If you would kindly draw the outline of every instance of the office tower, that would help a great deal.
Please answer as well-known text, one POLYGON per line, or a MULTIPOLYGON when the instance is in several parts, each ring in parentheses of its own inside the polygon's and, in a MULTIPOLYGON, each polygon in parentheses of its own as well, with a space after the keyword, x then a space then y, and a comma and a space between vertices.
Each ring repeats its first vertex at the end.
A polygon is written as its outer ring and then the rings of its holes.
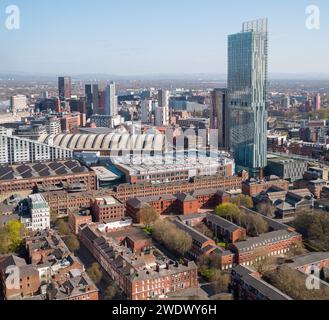
POLYGON ((106 104, 107 100, 106 98, 107 94, 105 89, 104 91, 99 91, 99 107, 96 113, 99 115, 106 115, 106 104))
POLYGON ((85 88, 86 104, 86 112, 87 118, 90 118, 93 114, 93 95, 92 86, 91 84, 87 84, 86 86, 85 84, 85 88))
POLYGON ((92 87, 92 97, 93 111, 95 114, 99 114, 100 110, 100 104, 99 89, 98 84, 94 84, 92 87))
POLYGON ((152 103, 153 103, 152 99, 146 99, 148 100, 143 100, 141 103, 141 122, 144 124, 150 124, 152 120, 152 110, 153 106, 152 103))
POLYGON ((229 144, 229 115, 227 105, 227 89, 213 89, 211 96, 211 106, 212 106, 210 114, 210 129, 218 130, 218 148, 228 148, 229 144))
POLYGON ((105 90, 106 100, 106 115, 110 115, 110 116, 114 117, 118 115, 118 98, 116 94, 116 86, 115 82, 111 82, 110 85, 107 86, 105 90))
POLYGON ((72 87, 71 81, 71 77, 59 77, 58 79, 58 83, 59 97, 61 101, 72 98, 71 97, 72 93, 71 85, 72 87))
POLYGON ((321 98, 320 94, 317 94, 314 98, 314 104, 313 102, 314 110, 315 111, 320 111, 321 109, 321 98))
POLYGON ((234 154, 238 169, 245 169, 249 171, 252 176, 262 175, 263 169, 267 164, 267 107, 266 103, 268 68, 268 23, 267 19, 263 19, 244 23, 241 33, 228 36, 228 78, 230 125, 230 146, 234 154))
POLYGON ((25 111, 27 108, 27 97, 24 95, 14 95, 16 96, 12 96, 10 100, 10 111, 13 113, 25 111))
POLYGON ((169 125, 169 91, 165 90, 159 90, 158 93, 158 107, 156 108, 155 115, 155 122, 157 126, 165 126, 169 125))
POLYGON ((158 93, 158 99, 159 107, 169 107, 169 91, 165 90, 159 90, 158 93))
POLYGON ((165 107, 157 107, 155 111, 155 126, 160 126, 158 127, 164 126, 168 126, 169 124, 169 112, 168 114, 169 108, 165 107))
POLYGON ((291 104, 290 100, 290 96, 289 95, 287 96, 283 99, 283 108, 285 109, 289 109, 291 105, 289 104, 291 104))

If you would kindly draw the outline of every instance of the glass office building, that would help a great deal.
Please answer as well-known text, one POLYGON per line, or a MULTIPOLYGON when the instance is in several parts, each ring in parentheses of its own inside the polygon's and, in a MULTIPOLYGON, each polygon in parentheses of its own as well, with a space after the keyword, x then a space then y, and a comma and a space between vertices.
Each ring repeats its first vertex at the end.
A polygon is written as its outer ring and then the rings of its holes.
POLYGON ((228 105, 230 116, 230 147, 235 156, 236 164, 239 169, 246 169, 253 175, 258 175, 267 164, 267 111, 266 100, 268 68, 268 24, 267 19, 263 19, 244 23, 242 32, 229 36, 228 43, 228 88, 229 92, 228 101, 228 105))

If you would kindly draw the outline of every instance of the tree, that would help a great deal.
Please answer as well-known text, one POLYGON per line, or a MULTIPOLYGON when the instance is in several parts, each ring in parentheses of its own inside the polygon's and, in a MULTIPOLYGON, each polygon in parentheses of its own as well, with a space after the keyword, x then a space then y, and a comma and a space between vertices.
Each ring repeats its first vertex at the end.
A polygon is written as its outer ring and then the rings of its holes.
POLYGON ((288 256, 291 257, 299 256, 307 253, 307 251, 304 246, 302 242, 298 243, 294 248, 293 246, 289 252, 288 256))
POLYGON ((230 276, 228 274, 224 273, 219 270, 216 270, 210 279, 212 283, 212 287, 215 293, 216 294, 223 293, 227 293, 229 289, 230 280, 230 276))
POLYGON ((259 203, 256 207, 257 212, 265 216, 272 218, 275 216, 276 208, 274 206, 267 202, 261 202, 263 203, 259 203))
POLYGON ((22 243, 25 232, 25 230, 24 226, 21 222, 17 220, 12 220, 14 221, 9 221, 6 225, 6 226, 0 229, 0 254, 14 253, 15 252, 19 249, 22 243))
POLYGON ((243 225, 245 225, 247 232, 250 236, 256 237, 268 231, 268 225, 266 221, 262 219, 263 218, 255 214, 246 214, 243 223, 243 225))
POLYGON ((100 282, 103 276, 101 268, 99 264, 97 263, 93 263, 91 267, 86 270, 87 273, 93 282, 97 284, 100 282))
POLYGON ((306 285, 307 276, 300 272, 296 270, 290 268, 286 266, 283 266, 273 271, 269 271, 264 274, 263 279, 289 296, 295 300, 329 300, 329 291, 328 287, 320 283, 320 289, 314 290, 309 290, 306 285))
POLYGON ((209 228, 203 223, 203 222, 199 224, 194 227, 195 229, 209 238, 213 238, 214 236, 214 235, 213 231, 209 228))
POLYGON ((65 240, 65 242, 70 251, 74 252, 80 249, 80 244, 78 239, 74 234, 70 234, 65 240))
POLYGON ((153 229, 152 235, 155 240, 165 245, 168 249, 173 251, 180 256, 184 256, 186 252, 188 252, 192 247, 192 240, 191 236, 182 230, 176 227, 176 225, 167 220, 158 221, 154 224, 153 229))
POLYGON ((327 213, 320 211, 314 211, 314 213, 308 212, 302 212, 298 213, 293 225, 299 233, 303 235, 304 239, 306 239, 307 243, 317 251, 329 251, 329 216, 327 213))
POLYGON ((62 219, 58 219, 56 223, 56 225, 57 229, 60 234, 60 235, 65 236, 67 236, 71 234, 70 228, 69 227, 67 223, 62 219))
POLYGON ((255 270, 261 274, 263 274, 267 272, 272 269, 275 262, 275 258, 271 256, 269 256, 267 250, 263 248, 259 248, 254 250, 252 258, 253 263, 253 267, 255 270))
POLYGON ((141 223, 145 225, 146 228, 152 227, 150 226, 157 221, 159 217, 157 213, 154 208, 150 207, 149 208, 145 208, 141 209, 140 217, 141 223))
POLYGON ((117 295, 119 291, 117 286, 114 284, 109 286, 108 286, 105 292, 105 299, 108 300, 113 300, 117 295))
POLYGON ((241 213, 241 212, 238 206, 234 204, 230 203, 226 203, 218 206, 215 211, 218 216, 225 218, 231 221, 232 222, 240 217, 241 213))
POLYGON ((10 247, 11 243, 9 237, 9 235, 6 229, 5 228, 1 228, 0 231, 0 254, 6 254, 10 252, 10 247))
POLYGON ((15 252, 21 245, 23 240, 24 234, 25 231, 24 226, 20 221, 16 220, 11 220, 13 221, 9 221, 5 228, 7 230, 10 243, 10 250, 11 252, 15 252))
POLYGON ((241 194, 241 195, 236 196, 231 199, 231 203, 234 204, 239 207, 245 207, 249 209, 252 209, 254 205, 253 206, 253 201, 251 197, 246 195, 241 194))

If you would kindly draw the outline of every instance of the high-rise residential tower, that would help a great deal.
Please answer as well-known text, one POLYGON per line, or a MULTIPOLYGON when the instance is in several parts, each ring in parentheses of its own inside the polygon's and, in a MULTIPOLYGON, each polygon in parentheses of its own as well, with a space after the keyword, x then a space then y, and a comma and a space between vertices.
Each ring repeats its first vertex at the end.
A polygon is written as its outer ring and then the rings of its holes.
POLYGON ((320 111, 321 109, 321 98, 320 94, 317 94, 314 98, 314 109, 315 113, 316 111, 320 111))
POLYGON ((159 90, 158 93, 158 106, 155 111, 155 118, 156 126, 168 126, 170 121, 169 116, 170 118, 169 105, 169 91, 165 90, 159 90))
POLYGON ((211 101, 210 124, 210 129, 217 130, 218 140, 218 147, 223 149, 229 147, 229 114, 227 106, 227 96, 228 92, 227 89, 214 89, 211 94, 211 101))
POLYGON ((106 115, 110 115, 110 116, 114 117, 118 115, 118 98, 116 94, 116 86, 115 82, 111 82, 110 85, 107 86, 105 90, 106 102, 106 115))
POLYGON ((72 94, 72 86, 71 77, 59 77, 58 79, 58 83, 59 97, 61 101, 63 101, 67 99, 70 99, 72 94))
POLYGON ((230 147, 234 154, 236 163, 238 169, 245 169, 249 171, 252 176, 262 175, 263 168, 267 165, 267 107, 266 103, 268 71, 268 23, 267 19, 253 21, 244 23, 242 28, 242 32, 229 36, 228 41, 228 89, 229 91, 228 104, 230 115, 230 147))
POLYGON ((93 102, 92 85, 90 84, 86 84, 85 87, 86 104, 87 114, 87 118, 90 118, 92 116, 93 112, 93 108, 92 104, 93 102))
POLYGON ((92 87, 92 97, 93 111, 95 114, 99 114, 100 112, 100 103, 99 88, 98 84, 94 84, 92 87))

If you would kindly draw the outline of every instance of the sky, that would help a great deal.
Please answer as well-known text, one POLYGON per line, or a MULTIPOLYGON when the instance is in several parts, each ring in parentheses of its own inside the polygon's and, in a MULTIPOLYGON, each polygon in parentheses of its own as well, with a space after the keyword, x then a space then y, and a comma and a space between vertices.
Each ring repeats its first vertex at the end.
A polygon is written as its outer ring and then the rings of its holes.
POLYGON ((265 17, 269 18, 269 68, 271 73, 329 73, 329 0, 323 0, 193 0, 49 0, 0 0, 0 72, 9 71, 37 73, 74 74, 100 73, 104 74, 131 75, 182 73, 227 73, 227 36, 241 31, 242 22, 265 17), (20 8, 20 30, 7 30, 5 26, 6 18, 6 7, 13 4, 20 8), (317 5, 320 10, 320 30, 308 30, 305 23, 307 17, 305 10, 308 5, 317 5))

